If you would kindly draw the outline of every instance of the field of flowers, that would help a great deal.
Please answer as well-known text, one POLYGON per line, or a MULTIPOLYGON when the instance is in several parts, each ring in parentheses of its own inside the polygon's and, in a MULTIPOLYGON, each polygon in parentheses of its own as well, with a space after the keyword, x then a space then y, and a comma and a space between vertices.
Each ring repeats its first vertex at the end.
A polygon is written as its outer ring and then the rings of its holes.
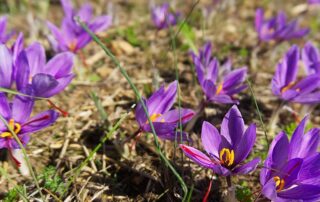
POLYGON ((320 0, 253 1, 249 0, 175 0, 171 1, 145 0, 24 0, 18 1, 0 0, 0 200, 5 202, 18 201, 195 201, 252 202, 256 201, 293 202, 320 202, 320 84, 320 0))

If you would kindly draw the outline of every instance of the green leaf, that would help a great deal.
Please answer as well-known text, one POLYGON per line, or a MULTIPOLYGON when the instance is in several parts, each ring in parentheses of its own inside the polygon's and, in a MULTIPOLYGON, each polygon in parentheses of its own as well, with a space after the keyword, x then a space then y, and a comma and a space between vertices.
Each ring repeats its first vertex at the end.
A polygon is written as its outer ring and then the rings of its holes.
POLYGON ((186 23, 181 24, 179 25, 180 29, 180 33, 185 44, 194 51, 197 51, 197 48, 195 47, 195 43, 194 43, 196 39, 196 37, 195 33, 190 25, 186 23))
POLYGON ((237 197, 238 201, 241 201, 252 202, 251 195, 252 197, 252 193, 247 184, 245 181, 244 181, 239 183, 242 185, 237 186, 236 189, 236 199, 237 197))

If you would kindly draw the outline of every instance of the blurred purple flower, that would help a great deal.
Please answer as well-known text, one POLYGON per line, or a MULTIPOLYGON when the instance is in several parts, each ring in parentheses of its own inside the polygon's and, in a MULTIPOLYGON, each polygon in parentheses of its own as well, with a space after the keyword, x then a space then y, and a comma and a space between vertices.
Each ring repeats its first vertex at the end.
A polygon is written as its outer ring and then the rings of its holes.
POLYGON ((151 14, 152 20, 155 26, 159 29, 164 29, 177 24, 179 14, 173 13, 170 12, 170 8, 168 3, 165 3, 160 6, 153 7, 151 11, 151 14))
POLYGON ((260 8, 256 10, 255 21, 255 27, 258 34, 260 40, 263 41, 277 40, 278 41, 288 40, 296 38, 300 38, 308 34, 310 30, 307 28, 300 28, 298 23, 297 20, 287 22, 287 18, 284 12, 279 12, 277 16, 269 19, 265 19, 263 9, 260 8))
POLYGON ((260 182, 263 186, 262 190, 262 194, 266 197, 275 202, 290 201, 320 201, 320 154, 316 152, 320 142, 320 130, 317 128, 313 128, 304 134, 306 123, 308 118, 306 116, 298 126, 294 132, 290 142, 289 141, 287 136, 284 132, 280 132, 273 141, 270 147, 268 155, 260 174, 260 182))
MULTIPOLYGON (((191 109, 187 109, 181 108, 179 114, 179 109, 170 110, 175 102, 177 91, 177 81, 174 81, 165 89, 163 85, 160 89, 153 93, 149 99, 143 99, 145 103, 156 133, 159 138, 171 140, 175 140, 176 129, 178 125, 180 115, 183 124, 191 120, 195 113, 191 109)), ((135 115, 138 123, 142 132, 152 132, 151 128, 149 124, 148 119, 141 104, 139 103, 136 108, 135 115)), ((183 136, 183 139, 186 140, 187 134, 181 131, 183 136)), ((178 132, 177 137, 180 138, 180 132, 178 132)))
POLYGON ((59 93, 67 87, 74 77, 74 75, 72 72, 74 54, 70 52, 66 52, 60 53, 56 55, 50 60, 46 64, 46 58, 45 51, 42 45, 36 42, 31 45, 24 50, 20 52, 17 58, 15 64, 16 70, 16 81, 17 89, 31 95, 39 97, 44 97, 48 98, 59 93))
POLYGON ((219 63, 216 58, 212 58, 211 53, 211 45, 208 41, 203 48, 199 50, 199 55, 193 52, 192 55, 193 60, 198 79, 204 93, 205 93, 207 100, 218 103, 237 103, 239 102, 231 97, 247 88, 247 85, 243 84, 245 80, 247 70, 246 66, 232 71, 231 68, 232 65, 230 60, 229 60, 219 68, 219 63))
MULTIPOLYGON (((40 130, 54 123, 58 117, 58 113, 52 110, 45 111, 34 116, 30 118, 31 113, 34 105, 34 101, 30 98, 19 96, 15 96, 12 102, 13 103, 9 103, 5 94, 1 92, 0 97, 0 113, 3 118, 8 122, 9 127, 13 130, 20 140, 24 146, 27 144, 30 138, 30 134, 40 130)), ((15 149, 19 149, 20 147, 7 127, 1 120, 0 123, 0 148, 15 149)))
POLYGON ((274 76, 272 80, 272 91, 275 95, 284 100, 294 102, 305 104, 314 104, 320 102, 320 93, 319 89, 320 83, 320 74, 313 74, 305 76, 299 81, 297 80, 299 56, 299 49, 297 45, 293 45, 286 54, 282 60, 278 63, 276 71, 274 76))
POLYGON ((92 40, 89 34, 76 22, 76 18, 79 17, 81 21, 85 23, 92 32, 97 33, 105 30, 111 25, 112 21, 112 17, 107 15, 95 17, 93 17, 93 13, 91 5, 87 3, 83 5, 77 12, 72 5, 70 0, 60 0, 65 14, 60 29, 50 22, 47 23, 50 30, 54 38, 50 39, 51 44, 57 52, 67 51, 76 52, 84 47, 92 40))
POLYGON ((303 48, 302 50, 301 57, 305 67, 306 72, 308 75, 318 73, 316 74, 320 73, 320 56, 319 51, 311 42, 307 42, 303 48))
POLYGON ((308 0, 308 3, 311 4, 320 4, 320 0, 308 0))
POLYGON ((14 35, 14 31, 12 31, 8 33, 7 32, 7 18, 8 17, 4 16, 0 18, 0 43, 5 43, 14 35))
POLYGON ((260 158, 256 158, 247 163, 242 164, 245 159, 247 158, 253 147, 256 137, 256 125, 252 124, 245 130, 244 122, 241 114, 236 105, 234 105, 225 116, 222 122, 220 132, 208 122, 204 122, 202 126, 201 138, 203 146, 208 155, 207 155, 192 147, 185 145, 180 145, 181 148, 186 155, 199 165, 211 169, 216 173, 224 176, 246 174, 256 169, 257 166, 260 161, 260 158))

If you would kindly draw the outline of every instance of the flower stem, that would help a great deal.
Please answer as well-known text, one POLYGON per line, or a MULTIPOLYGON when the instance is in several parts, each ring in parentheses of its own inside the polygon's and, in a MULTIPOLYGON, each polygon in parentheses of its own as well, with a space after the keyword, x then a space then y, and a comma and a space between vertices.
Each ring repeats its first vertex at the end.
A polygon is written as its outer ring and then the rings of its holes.
POLYGON ((226 177, 228 187, 232 187, 231 175, 230 177, 230 175, 226 177))

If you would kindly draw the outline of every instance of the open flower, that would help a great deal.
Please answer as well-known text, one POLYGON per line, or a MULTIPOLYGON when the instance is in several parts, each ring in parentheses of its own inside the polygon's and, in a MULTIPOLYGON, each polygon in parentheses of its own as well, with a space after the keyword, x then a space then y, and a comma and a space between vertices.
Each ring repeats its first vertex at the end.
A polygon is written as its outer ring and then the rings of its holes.
POLYGON ((8 17, 4 16, 0 18, 0 43, 5 43, 14 35, 14 31, 12 31, 8 33, 7 30, 7 18, 8 17))
POLYGON ((106 15, 104 16, 93 17, 93 13, 91 5, 87 3, 83 5, 77 12, 72 5, 70 0, 60 0, 64 11, 65 16, 63 19, 60 29, 50 22, 47 23, 50 30, 54 38, 49 38, 52 46, 58 52, 67 51, 76 52, 84 47, 92 40, 89 34, 76 22, 76 18, 79 17, 81 21, 85 23, 92 32, 97 33, 103 31, 108 28, 111 24, 112 20, 111 16, 106 15))
POLYGON ((320 201, 320 154, 316 152, 320 142, 320 130, 315 127, 304 134, 307 118, 306 116, 298 126, 294 132, 290 142, 289 141, 287 136, 284 132, 280 132, 273 141, 270 148, 262 170, 260 174, 260 182, 263 186, 262 190, 262 194, 266 197, 275 202, 290 201, 320 201))
POLYGON ((305 104, 314 104, 320 102, 320 93, 319 89, 320 83, 320 74, 312 74, 304 77, 299 81, 297 77, 298 72, 299 52, 299 48, 295 45, 293 45, 286 54, 282 60, 278 63, 276 71, 274 76, 272 80, 272 92, 277 96, 286 101, 295 102, 305 104))
POLYGON ((17 89, 20 91, 26 91, 26 93, 39 97, 44 97, 48 98, 64 90, 74 77, 72 71, 74 54, 70 52, 59 53, 46 63, 46 58, 45 51, 41 44, 37 43, 34 43, 24 50, 20 52, 17 58, 16 65, 15 65, 17 70, 16 75, 16 79, 17 89))
MULTIPOLYGON (((165 89, 163 85, 160 89, 153 93, 151 97, 144 101, 148 111, 148 113, 153 124, 156 133, 158 137, 163 139, 174 140, 177 127, 181 116, 182 124, 183 124, 191 120, 195 113, 189 109, 176 109, 170 110, 175 102, 177 90, 177 81, 174 81, 165 89)), ((140 102, 136 108, 135 115, 141 131, 146 132, 152 132, 151 128, 149 124, 148 119, 140 102)), ((186 139, 186 134, 183 131, 177 132, 177 136, 180 140, 180 132, 182 132, 183 138, 186 139)))
POLYGON ((159 29, 164 29, 177 24, 177 20, 179 15, 170 12, 170 8, 168 3, 164 3, 163 5, 154 7, 151 12, 152 20, 155 26, 159 29))
POLYGON ((298 23, 297 20, 287 22, 287 18, 284 12, 279 12, 277 16, 269 19, 265 19, 263 9, 260 8, 256 10, 255 21, 255 27, 258 34, 260 40, 263 41, 267 41, 276 40, 278 41, 289 40, 296 38, 300 38, 308 34, 310 29, 306 28, 300 28, 298 23))
POLYGON ((247 85, 243 84, 246 76, 247 71, 246 67, 239 68, 231 71, 231 61, 229 60, 223 65, 219 68, 219 63, 217 59, 211 57, 211 43, 206 43, 201 51, 200 49, 198 54, 192 53, 193 60, 198 79, 203 91, 206 96, 207 100, 218 103, 238 103, 238 101, 232 98, 234 95, 242 91, 247 88, 247 85))
POLYGON ((242 116, 236 105, 234 105, 225 116, 222 122, 220 132, 208 122, 204 122, 202 126, 201 138, 203 147, 207 153, 207 155, 192 147, 185 145, 180 145, 181 148, 186 155, 199 165, 211 169, 216 173, 220 175, 226 176, 240 174, 246 174, 256 169, 257 166, 260 161, 260 158, 256 158, 247 163, 242 164, 245 159, 247 158, 253 147, 256 137, 256 128, 255 124, 251 124, 246 130, 242 116))
MULTIPOLYGON (((7 122, 12 131, 17 135, 21 142, 24 146, 28 143, 31 133, 38 131, 54 123, 58 117, 58 113, 52 110, 45 111, 34 116, 30 118, 31 113, 34 105, 34 101, 30 98, 19 96, 15 96, 12 102, 13 103, 9 103, 5 94, 1 93, 0 96, 0 111, 1 115, 7 122)), ((0 121, 0 148, 15 149, 19 149, 20 147, 14 138, 12 133, 2 121, 0 121)))
POLYGON ((305 67, 306 73, 310 75, 311 74, 320 73, 320 56, 319 51, 311 42, 307 42, 303 48, 301 53, 301 57, 305 67))

